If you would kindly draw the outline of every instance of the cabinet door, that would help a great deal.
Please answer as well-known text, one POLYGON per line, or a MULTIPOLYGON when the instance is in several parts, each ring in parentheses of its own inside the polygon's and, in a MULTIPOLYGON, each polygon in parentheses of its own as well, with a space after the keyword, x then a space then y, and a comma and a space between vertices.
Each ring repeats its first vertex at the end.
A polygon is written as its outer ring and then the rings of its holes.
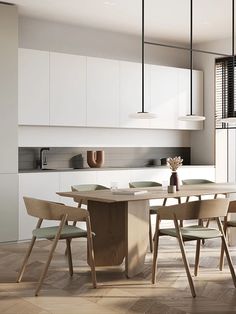
POLYGON ((0 190, 1 208, 0 231, 0 242, 13 241, 18 240, 18 174, 0 174, 0 190))
MULTIPOLYGON (((129 117, 129 115, 141 111, 142 97, 142 91, 141 68, 141 64, 139 63, 120 61, 120 92, 119 96, 120 102, 120 126, 127 128, 149 128, 149 120, 143 119, 134 119, 129 117)), ((150 65, 145 65, 145 110, 148 111, 150 110, 150 65)))
POLYGON ((113 60, 94 58, 88 57, 87 60, 87 126, 110 127, 119 127, 119 61, 113 60))
POLYGON ((178 72, 176 68, 170 67, 151 65, 151 111, 157 115, 157 118, 150 120, 150 128, 167 129, 174 129, 178 128, 178 118, 177 114, 178 110, 178 72))
POLYGON ((19 120, 19 124, 28 125, 49 125, 49 52, 43 51, 39 51, 27 49, 19 49, 19 62, 18 85, 19 120))
POLYGON ((59 53, 50 53, 50 125, 76 126, 85 126, 86 120, 86 57, 59 53))
MULTIPOLYGON (((32 197, 40 199, 55 201, 59 201, 60 199, 56 192, 59 191, 59 173, 27 173, 19 175, 19 240, 31 239, 32 235, 32 231, 35 227, 38 219, 28 215, 24 204, 23 197, 24 196, 32 197)), ((58 224, 56 223, 58 222, 48 221, 43 224, 47 226, 58 224)))
MULTIPOLYGON (((178 116, 184 116, 190 113, 190 69, 178 69, 179 75, 179 93, 178 116)), ((199 115, 203 115, 203 72, 201 71, 193 70, 193 92, 192 97, 193 101, 192 104, 192 108, 193 114, 199 115)), ((198 130, 203 128, 203 122, 194 122, 178 121, 178 128, 181 129, 198 130)))

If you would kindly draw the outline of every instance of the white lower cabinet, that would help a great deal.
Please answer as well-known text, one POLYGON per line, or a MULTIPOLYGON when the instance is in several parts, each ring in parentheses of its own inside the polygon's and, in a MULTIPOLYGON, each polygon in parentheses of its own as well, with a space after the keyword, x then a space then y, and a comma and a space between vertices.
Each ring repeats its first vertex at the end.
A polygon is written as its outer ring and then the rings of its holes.
MULTIPOLYGON (((23 197, 24 196, 32 197, 40 199, 55 201, 60 201, 60 199, 56 192, 59 191, 59 182, 60 172, 56 172, 52 173, 25 173, 19 175, 19 240, 31 239, 32 235, 32 231, 35 227, 38 219, 28 215, 24 204, 23 197)), ((51 224, 55 224, 55 222, 46 222, 48 224, 43 224, 48 226, 51 224)))
POLYGON ((128 188, 128 184, 130 180, 130 170, 126 169, 128 170, 120 170, 102 171, 97 171, 97 183, 108 187, 110 188, 112 183, 117 183, 118 188, 128 188))
POLYGON ((0 201, 1 199, 0 213, 1 217, 0 222, 0 242, 16 241, 18 236, 18 211, 17 213, 18 205, 18 174, 0 174, 0 201))
MULTIPOLYGON (((77 206, 71 198, 60 197, 55 193, 58 191, 70 191, 72 185, 87 184, 99 184, 110 187, 112 182, 116 182, 119 188, 129 188, 129 182, 136 181, 155 181, 168 186, 171 172, 167 167, 159 167, 157 168, 135 169, 107 170, 97 170, 66 172, 40 173, 23 173, 19 175, 19 240, 31 239, 32 231, 35 227, 37 219, 32 217, 27 214, 23 200, 23 196, 35 197, 36 198, 61 202, 71 206, 77 206)), ((192 166, 179 168, 178 173, 180 181, 184 179, 199 178, 215 181, 215 168, 212 166, 206 167, 192 166)), ((168 205, 175 204, 177 202, 175 198, 168 200, 168 205)), ((161 200, 152 200, 151 204, 161 205, 161 200)), ((55 224, 55 222, 47 222, 47 227, 51 224, 55 224)))

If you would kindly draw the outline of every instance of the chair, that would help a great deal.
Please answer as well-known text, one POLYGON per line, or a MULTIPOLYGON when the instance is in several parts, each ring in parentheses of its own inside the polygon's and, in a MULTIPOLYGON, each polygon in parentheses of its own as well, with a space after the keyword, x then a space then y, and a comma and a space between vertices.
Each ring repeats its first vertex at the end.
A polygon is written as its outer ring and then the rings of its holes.
MULTIPOLYGON (((81 185, 75 185, 71 186, 72 191, 77 191, 82 192, 87 191, 104 190, 108 190, 109 188, 105 186, 97 184, 85 184, 81 185)), ((77 198, 74 198, 74 201, 79 204, 77 205, 80 207, 82 205, 87 205, 87 202, 88 201, 77 198)))
POLYGON ((187 241, 197 241, 196 250, 194 274, 197 276, 199 263, 200 251, 200 241, 204 239, 221 238, 224 249, 225 250, 229 266, 234 285, 236 288, 236 278, 231 258, 228 249, 222 225, 219 217, 227 215, 229 199, 212 199, 210 200, 206 200, 191 202, 159 208, 157 215, 156 226, 156 233, 154 241, 153 267, 152 272, 152 283, 154 284, 156 280, 157 259, 159 238, 161 236, 169 236, 177 238, 180 248, 192 295, 194 298, 196 295, 194 285, 191 275, 188 261, 186 257, 184 242, 187 241), (208 228, 203 226, 202 219, 208 219, 210 218, 215 218, 219 229, 208 228), (191 220, 195 219, 199 220, 198 225, 194 225, 180 228, 177 220, 191 220), (161 219, 169 220, 173 220, 175 228, 159 229, 161 219))
POLYGON ((31 198, 23 197, 28 214, 38 218, 38 222, 35 229, 32 232, 33 236, 28 249, 21 268, 17 278, 17 282, 20 282, 24 273, 26 266, 36 240, 37 239, 48 239, 52 241, 52 246, 46 263, 43 269, 35 292, 35 296, 38 295, 47 272, 55 250, 59 240, 66 240, 68 255, 69 272, 71 277, 73 274, 73 268, 71 251, 70 240, 73 238, 87 237, 88 249, 88 253, 90 262, 93 286, 95 289, 97 285, 94 259, 93 244, 89 213, 85 209, 66 206, 64 204, 31 198), (68 225, 67 221, 86 221, 87 231, 81 229, 75 226, 68 225), (47 227, 41 227, 43 220, 56 220, 60 221, 59 226, 47 227))
MULTIPOLYGON (((130 182, 129 185, 130 188, 139 188, 152 187, 163 186, 160 183, 151 181, 137 181, 135 182, 130 182)), ((149 239, 150 251, 153 252, 153 239, 152 230, 151 219, 151 215, 156 214, 158 209, 161 206, 150 206, 149 217, 149 239)), ((164 199, 163 202, 162 206, 165 206, 167 199, 164 199)))
MULTIPOLYGON (((186 180, 182 180, 182 184, 184 185, 188 185, 203 184, 213 183, 215 182, 205 179, 184 179, 186 180)), ((186 202, 188 202, 190 198, 190 197, 189 195, 186 199, 186 202)), ((198 197, 198 200, 201 200, 201 196, 200 195, 195 197, 198 197)), ((215 199, 217 196, 217 194, 215 194, 214 197, 215 199)))
MULTIPOLYGON (((236 227, 236 220, 228 220, 228 214, 233 213, 236 213, 236 201, 231 201, 229 205, 228 213, 224 218, 223 227, 224 233, 226 237, 228 227, 236 227)), ((220 263, 219 267, 221 271, 222 270, 224 265, 224 248, 222 245, 221 252, 220 261, 220 263)))
MULTIPOLYGON (((204 184, 213 183, 215 182, 205 179, 184 179, 186 180, 182 180, 183 185, 187 185, 204 184)), ((206 223, 206 227, 208 227, 209 226, 210 220, 208 219, 206 223)), ((195 196, 198 198, 198 200, 202 200, 201 195, 195 196)), ((190 196, 186 197, 186 202, 188 202, 190 198, 190 196)), ((214 194, 214 199, 216 199, 218 195, 219 194, 214 194)), ((203 246, 205 244, 205 240, 203 240, 202 242, 203 246)), ((225 197, 227 197, 226 193, 225 195, 224 193, 225 197)))
MULTIPOLYGON (((102 185, 94 184, 85 184, 83 185, 75 185, 71 186, 72 191, 81 191, 79 192, 87 191, 104 190, 110 189, 109 188, 102 185)), ((76 198, 73 198, 74 202, 78 203, 78 208, 79 208, 84 205, 85 206, 87 207, 87 200, 84 200, 78 197, 74 197, 76 198)), ((77 221, 74 221, 72 225, 76 227, 77 221)), ((65 250, 65 255, 67 255, 67 247, 65 250)))

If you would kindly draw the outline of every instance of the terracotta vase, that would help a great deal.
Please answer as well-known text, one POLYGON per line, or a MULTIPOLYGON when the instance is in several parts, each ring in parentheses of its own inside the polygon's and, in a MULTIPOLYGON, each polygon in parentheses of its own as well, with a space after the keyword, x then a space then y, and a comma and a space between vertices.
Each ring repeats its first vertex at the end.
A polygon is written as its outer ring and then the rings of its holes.
POLYGON ((104 163, 104 151, 87 151, 87 162, 89 166, 89 167, 94 168, 100 168, 104 163))
POLYGON ((178 175, 176 171, 172 171, 172 173, 170 177, 170 185, 175 185, 176 187, 176 191, 179 191, 179 180, 178 175))

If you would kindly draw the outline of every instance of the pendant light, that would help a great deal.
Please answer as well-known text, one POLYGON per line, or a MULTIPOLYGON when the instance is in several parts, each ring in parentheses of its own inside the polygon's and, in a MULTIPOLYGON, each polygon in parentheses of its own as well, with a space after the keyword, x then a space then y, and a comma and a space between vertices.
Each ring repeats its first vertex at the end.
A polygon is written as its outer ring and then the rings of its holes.
POLYGON ((145 68, 144 61, 144 44, 145 46, 144 39, 144 0, 142 0, 142 71, 141 69, 142 75, 142 104, 141 111, 136 113, 133 113, 129 115, 130 118, 139 119, 152 119, 156 118, 156 114, 152 113, 146 112, 144 106, 145 108, 145 94, 144 75, 144 70, 145 72, 144 66, 145 68))
POLYGON ((179 117, 178 120, 183 121, 196 122, 205 120, 205 118, 206 117, 193 114, 193 83, 192 85, 193 81, 193 0, 190 0, 190 114, 187 114, 189 115, 179 117))
MULTIPOLYGON (((235 65, 234 56, 234 23, 234 0, 232 0, 232 74, 233 72, 232 79, 232 93, 233 111, 234 113, 234 71, 234 63, 235 65)), ((226 124, 232 123, 236 123, 236 117, 234 116, 230 116, 226 117, 223 117, 221 120, 222 123, 228 123, 226 124)))

